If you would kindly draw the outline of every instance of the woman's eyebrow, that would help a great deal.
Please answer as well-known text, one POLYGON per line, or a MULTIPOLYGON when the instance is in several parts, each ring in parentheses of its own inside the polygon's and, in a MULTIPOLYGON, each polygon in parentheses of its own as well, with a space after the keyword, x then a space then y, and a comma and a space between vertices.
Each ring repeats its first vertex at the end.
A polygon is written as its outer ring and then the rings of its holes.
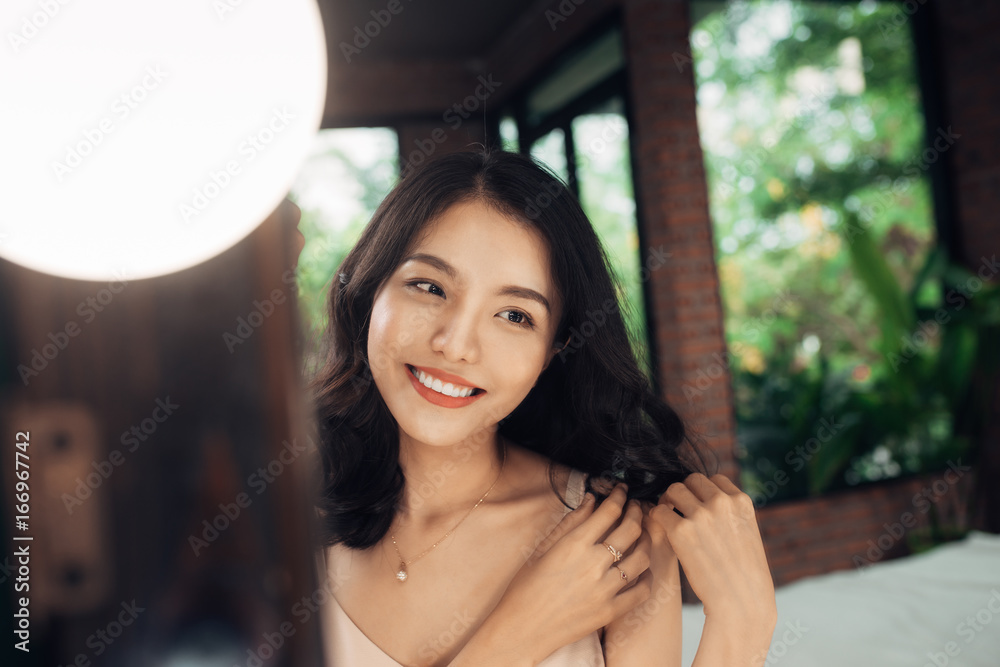
POLYGON ((419 261, 430 265, 440 270, 453 279, 457 278, 457 270, 444 260, 436 256, 424 253, 416 253, 405 258, 402 263, 413 261, 419 261))
MULTIPOLYGON (((546 309, 547 313, 551 316, 551 307, 547 298, 538 292, 530 288, 511 285, 506 285, 497 290, 497 295, 514 297, 536 301, 546 309)), ((425 253, 415 253, 404 258, 403 262, 416 261, 425 263, 438 269, 453 279, 457 279, 458 271, 442 258, 425 253)))
POLYGON ((551 309, 548 300, 542 295, 536 291, 529 288, 508 285, 498 289, 497 294, 501 296, 508 296, 536 301, 544 307, 549 315, 551 315, 551 309))

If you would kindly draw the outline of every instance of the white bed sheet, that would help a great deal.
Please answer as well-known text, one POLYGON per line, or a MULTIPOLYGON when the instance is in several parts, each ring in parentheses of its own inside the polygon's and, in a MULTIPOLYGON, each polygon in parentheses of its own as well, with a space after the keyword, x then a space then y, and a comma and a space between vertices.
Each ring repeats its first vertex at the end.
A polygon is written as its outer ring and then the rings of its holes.
MULTIPOLYGON (((778 620, 766 666, 809 667, 871 666, 876 667, 1000 667, 1000 536, 976 532, 960 542, 943 545, 923 554, 871 565, 861 570, 837 572, 801 580, 776 590, 778 620)), ((683 665, 691 666, 704 622, 701 605, 685 605, 683 612, 683 665)))

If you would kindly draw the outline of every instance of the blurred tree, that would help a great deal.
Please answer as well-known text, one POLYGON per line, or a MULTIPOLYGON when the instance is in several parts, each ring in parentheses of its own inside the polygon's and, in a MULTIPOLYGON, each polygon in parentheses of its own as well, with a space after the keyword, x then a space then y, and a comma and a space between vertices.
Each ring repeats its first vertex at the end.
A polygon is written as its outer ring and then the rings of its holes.
POLYGON ((300 257, 297 273, 300 305, 304 318, 303 325, 308 343, 306 354, 306 371, 311 373, 321 352, 321 335, 326 326, 329 288, 337 269, 359 236, 380 202, 395 184, 397 178, 398 146, 395 132, 384 128, 354 128, 321 131, 315 151, 303 168, 289 195, 303 210, 299 227, 306 239, 306 244, 300 257))
MULTIPOLYGON (((737 416, 746 487, 769 500, 913 471, 939 462, 942 443, 950 438, 950 420, 942 400, 927 396, 923 405, 913 395, 892 404, 910 411, 922 407, 930 416, 915 439, 901 436, 909 427, 886 427, 859 440, 857 430, 871 426, 867 418, 889 404, 871 392, 891 385, 899 389, 907 381, 888 360, 916 324, 916 310, 937 307, 941 298, 940 274, 928 271, 917 281, 936 244, 927 169, 955 139, 942 127, 943 149, 925 153, 924 127, 911 33, 898 18, 899 4, 868 0, 857 3, 772 1, 692 4, 703 17, 692 30, 692 63, 680 56, 678 66, 695 66, 700 126, 710 192, 728 340, 732 351, 737 416), (818 443, 817 434, 823 417, 844 423, 836 438, 818 443), (807 458, 793 452, 811 439, 818 444, 807 458), (763 492, 776 475, 790 480, 763 492), (863 446, 828 444, 850 440, 863 446)), ((922 354, 933 354, 942 344, 937 335, 922 354)), ((899 421, 914 415, 888 411, 899 421)))

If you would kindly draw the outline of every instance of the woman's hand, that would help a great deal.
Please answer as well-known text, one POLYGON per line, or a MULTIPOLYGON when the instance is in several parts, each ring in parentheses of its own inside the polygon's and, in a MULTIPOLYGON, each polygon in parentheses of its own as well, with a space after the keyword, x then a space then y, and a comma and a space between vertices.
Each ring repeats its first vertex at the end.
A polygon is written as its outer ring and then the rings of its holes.
POLYGON ((536 664, 560 647, 571 643, 602 627, 648 598, 650 593, 648 577, 640 577, 649 567, 648 540, 637 543, 641 534, 642 513, 639 504, 633 501, 626 504, 625 488, 619 485, 596 510, 591 493, 578 508, 567 514, 513 578, 499 603, 452 665, 489 664, 475 659, 486 654, 485 647, 510 651, 499 664, 536 664), (621 551, 632 550, 616 564, 604 541, 621 551), (621 571, 626 573, 628 581, 622 580, 621 571))
POLYGON ((661 525, 648 515, 654 504, 643 502, 643 532, 638 544, 645 543, 650 551, 650 567, 642 576, 649 579, 651 587, 651 597, 606 626, 603 640, 605 660, 608 667, 631 667, 635 665, 655 665, 659 667, 680 667, 682 659, 681 590, 677 558, 661 525))
MULTIPOLYGON (((758 527, 752 500, 723 475, 714 475, 711 479, 695 472, 682 483, 671 484, 649 515, 665 533, 670 548, 679 560, 694 591, 702 602, 706 616, 706 628, 699 651, 700 656, 711 626, 725 629, 719 634, 729 636, 738 647, 740 660, 728 664, 762 664, 771 639, 777 616, 773 584, 758 527)), ((713 653, 730 653, 717 648, 713 653)), ((654 560, 668 554, 654 554, 654 560)))

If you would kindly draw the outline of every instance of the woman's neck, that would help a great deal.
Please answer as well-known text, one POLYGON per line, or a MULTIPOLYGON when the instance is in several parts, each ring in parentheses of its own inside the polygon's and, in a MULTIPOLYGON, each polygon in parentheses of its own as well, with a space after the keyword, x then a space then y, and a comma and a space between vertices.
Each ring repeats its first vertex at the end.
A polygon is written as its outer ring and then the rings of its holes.
POLYGON ((498 479, 502 466, 505 449, 494 427, 492 432, 480 432, 478 436, 450 446, 430 445, 415 440, 401 432, 400 436, 400 461, 406 480, 399 516, 401 520, 432 523, 437 519, 444 519, 458 512, 465 512, 484 495, 498 479))

